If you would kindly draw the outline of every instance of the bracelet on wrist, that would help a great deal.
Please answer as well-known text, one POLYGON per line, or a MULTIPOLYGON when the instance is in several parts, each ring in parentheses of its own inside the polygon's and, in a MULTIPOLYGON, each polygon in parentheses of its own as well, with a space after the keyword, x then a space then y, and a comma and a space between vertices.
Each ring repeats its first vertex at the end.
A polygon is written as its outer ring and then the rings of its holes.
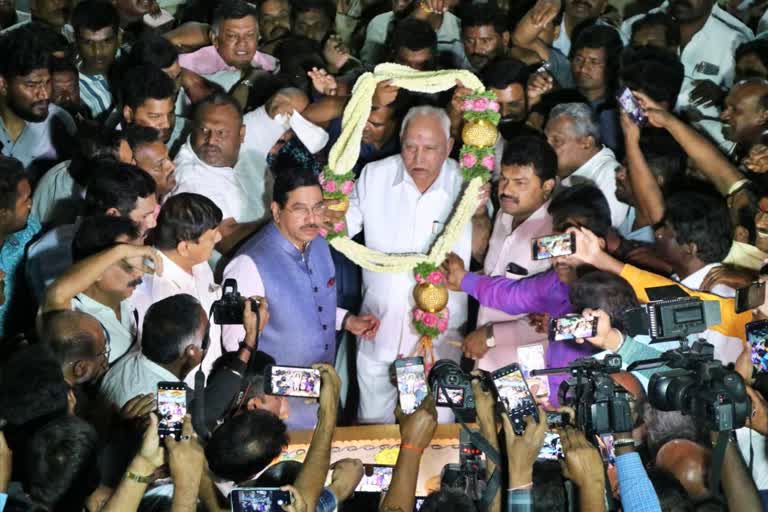
POLYGON ((127 470, 124 475, 126 479, 139 483, 144 484, 149 484, 152 480, 150 475, 143 476, 135 473, 129 470, 127 470))
POLYGON ((418 448, 408 443, 405 443, 400 445, 400 449, 408 450, 421 454, 423 453, 424 449, 418 448))
POLYGON ((239 344, 239 348, 247 350, 248 352, 252 354, 253 353, 255 349, 249 345, 244 341, 241 341, 239 344))

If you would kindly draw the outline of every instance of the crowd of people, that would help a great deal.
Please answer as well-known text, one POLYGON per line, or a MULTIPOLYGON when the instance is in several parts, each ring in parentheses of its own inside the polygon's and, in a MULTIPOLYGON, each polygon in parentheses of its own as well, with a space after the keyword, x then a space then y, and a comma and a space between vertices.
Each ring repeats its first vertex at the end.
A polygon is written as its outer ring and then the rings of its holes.
POLYGON ((634 511, 768 510, 768 411, 764 332, 768 300, 737 313, 735 291, 768 279, 768 19, 764 2, 697 0, 535 0, 479 2, 452 0, 190 0, 174 3, 174 17, 159 0, 0 0, 0 511, 226 510, 234 487, 276 487, 289 492, 293 512, 368 509, 354 492, 365 472, 359 459, 330 460, 336 426, 398 423, 402 439, 389 486, 374 506, 383 511, 414 511, 420 462, 439 424, 467 418, 420 392, 404 415, 395 376, 394 361, 414 356, 424 342, 412 323, 414 274, 363 271, 322 236, 341 224, 352 239, 384 254, 427 253, 447 224, 465 188, 460 163, 465 97, 474 92, 459 80, 443 93, 411 92, 389 80, 378 82, 362 133, 348 210, 325 198, 321 174, 342 134, 356 79, 381 63, 392 62, 420 71, 469 70, 495 95, 500 116, 492 177, 441 270, 445 274, 450 315, 429 350, 432 360, 451 359, 472 375, 473 398, 452 389, 499 457, 486 457, 483 470, 493 496, 477 502, 466 489, 437 485, 417 505, 425 511, 625 510, 634 511), (668 287, 719 306, 718 320, 689 338, 710 344, 715 362, 734 370, 746 386, 750 411, 723 442, 702 418, 662 409, 648 391, 649 379, 666 368, 627 370, 629 365, 680 347, 680 340, 658 342, 630 330, 624 312, 657 299, 651 288, 668 287), (520 436, 485 376, 516 362, 525 370, 566 367, 581 358, 599 358, 620 354, 624 370, 611 376, 630 396, 633 426, 604 441, 587 434, 557 389, 569 375, 531 376, 527 385, 537 403, 520 436), (304 461, 272 464, 288 446, 292 431, 315 429, 304 461), (242 323, 215 322, 222 301, 242 309, 242 323), (158 384, 178 389, 172 413, 158 406, 158 384), (546 411, 571 411, 556 432, 547 427, 546 411), (551 321, 568 315, 559 337, 551 337, 551 321), (311 378, 296 385, 297 368, 314 368, 311 378), (590 336, 567 336, 571 324, 585 327, 590 336), (269 381, 272 365, 289 367, 269 381), (239 300, 224 283, 236 283, 239 300))

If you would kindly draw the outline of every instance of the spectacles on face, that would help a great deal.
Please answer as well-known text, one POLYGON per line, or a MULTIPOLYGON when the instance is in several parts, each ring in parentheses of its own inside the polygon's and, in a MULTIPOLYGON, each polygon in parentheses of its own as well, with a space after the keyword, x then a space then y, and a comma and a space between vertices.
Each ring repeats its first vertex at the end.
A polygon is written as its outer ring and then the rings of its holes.
POLYGON ((326 203, 320 203, 311 208, 303 205, 295 206, 287 209, 289 213, 298 216, 306 218, 310 215, 310 211, 314 216, 319 216, 324 215, 327 209, 326 203))

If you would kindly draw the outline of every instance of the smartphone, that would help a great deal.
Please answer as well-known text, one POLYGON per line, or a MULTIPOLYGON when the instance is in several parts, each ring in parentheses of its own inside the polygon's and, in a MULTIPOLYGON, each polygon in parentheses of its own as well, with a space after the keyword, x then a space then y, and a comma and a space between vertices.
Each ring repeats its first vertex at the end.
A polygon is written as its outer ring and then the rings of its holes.
POLYGON ((522 435, 525 429, 524 416, 532 416, 537 420, 537 412, 536 403, 520 368, 517 363, 513 363, 492 373, 492 380, 499 400, 509 417, 514 430, 516 434, 522 435))
POLYGON ((409 357, 395 360, 394 364, 396 372, 396 377, 401 410, 406 414, 412 414, 426 397, 428 393, 428 386, 426 381, 423 357, 409 357))
POLYGON ((544 397, 550 395, 549 381, 547 375, 539 376, 531 376, 530 371, 535 370, 546 369, 545 354, 545 350, 542 343, 535 343, 537 344, 525 345, 517 347, 517 361, 530 388, 535 396, 544 397))
POLYGON ((172 436, 178 441, 181 436, 184 418, 187 412, 187 403, 186 388, 183 382, 159 382, 157 391, 158 431, 159 436, 161 439, 167 436, 172 436))
POLYGON ((421 508, 426 498, 427 497, 416 497, 415 502, 414 508, 414 512, 418 512, 421 508))
POLYGON ((765 282, 755 282, 748 286, 736 290, 735 301, 735 311, 737 314, 752 310, 764 304, 765 300, 765 282))
POLYGON ((575 253, 575 235, 572 233, 565 233, 561 234, 551 235, 544 237, 536 238, 532 240, 532 259, 539 260, 547 259, 559 256, 566 256, 575 253))
POLYGON ((546 430, 544 441, 539 453, 537 460, 544 460, 555 461, 564 458, 564 456, 560 436, 557 432, 550 430, 546 430))
POLYGON ((629 88, 623 87, 617 96, 617 100, 622 109, 636 125, 641 126, 645 125, 647 121, 647 117, 643 111, 642 107, 634 95, 629 88))
POLYGON ((445 407, 464 408, 465 394, 465 389, 462 387, 438 386, 436 390, 436 406, 445 407))
POLYGON ((746 324, 746 337, 751 349, 751 360, 757 371, 761 373, 768 373, 768 320, 760 320, 746 324))
POLYGON ((522 276, 527 276, 529 271, 525 268, 513 262, 509 262, 506 267, 506 273, 522 276))
POLYGON ((315 398, 320 397, 320 392, 321 380, 319 371, 311 368, 285 366, 269 365, 265 368, 264 385, 266 394, 284 396, 315 398))
POLYGON ((570 417, 568 413, 550 411, 546 413, 546 419, 548 428, 560 428, 565 426, 570 423, 570 417))
POLYGON ((612 434, 601 434, 603 435, 596 434, 595 436, 603 459, 606 464, 616 465, 616 459, 614 445, 614 439, 612 434))
POLYGON ((291 502, 291 496, 289 491, 284 491, 277 488, 233 488, 230 494, 231 506, 232 512, 283 512, 283 505, 289 505, 291 502))
POLYGON ((394 467, 390 466, 371 464, 364 464, 364 474, 354 492, 383 492, 387 491, 391 483, 394 467))
POLYGON ((596 336, 597 330, 598 318, 594 317, 589 319, 579 315, 568 315, 558 318, 554 318, 550 320, 549 337, 549 341, 559 341, 572 340, 582 338, 590 338, 596 336))

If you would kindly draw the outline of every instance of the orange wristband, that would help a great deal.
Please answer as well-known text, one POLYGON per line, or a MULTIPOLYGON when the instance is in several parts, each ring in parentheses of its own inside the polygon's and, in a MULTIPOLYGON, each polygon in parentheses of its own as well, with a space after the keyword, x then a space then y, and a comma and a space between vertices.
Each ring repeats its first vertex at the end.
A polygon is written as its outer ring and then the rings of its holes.
POLYGON ((424 450, 416 447, 410 444, 405 443, 407 444, 401 444, 400 448, 402 449, 409 450, 413 451, 419 454, 422 454, 424 450))

